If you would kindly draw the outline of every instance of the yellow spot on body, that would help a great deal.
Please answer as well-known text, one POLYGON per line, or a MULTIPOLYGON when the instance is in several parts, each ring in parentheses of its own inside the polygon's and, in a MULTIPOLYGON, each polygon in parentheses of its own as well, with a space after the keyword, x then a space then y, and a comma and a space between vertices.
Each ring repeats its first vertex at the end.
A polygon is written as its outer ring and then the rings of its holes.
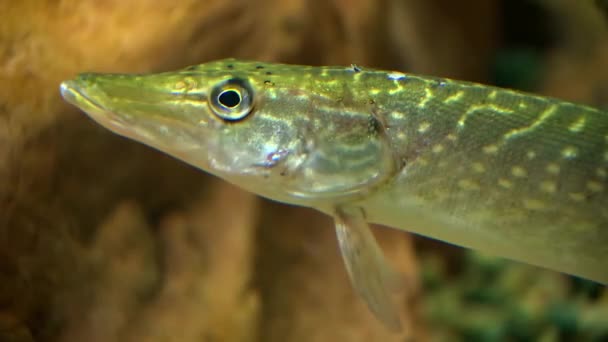
POLYGON ((400 112, 392 112, 391 114, 391 118, 395 120, 402 120, 404 118, 404 114, 400 112))
POLYGON ((457 140, 457 136, 455 134, 451 134, 451 133, 446 136, 447 140, 451 141, 455 141, 457 140))
POLYGON ((523 178, 527 176, 527 173, 525 169, 519 166, 514 166, 513 168, 512 166, 511 172, 513 176, 519 178, 523 178))
POLYGON ((508 139, 533 131, 551 117, 557 110, 558 106, 554 104, 549 107, 543 111, 537 119, 528 126, 511 130, 504 135, 504 139, 508 139))
POLYGON ((462 115, 458 122, 458 127, 463 128, 465 125, 466 119, 469 114, 468 113, 467 111, 463 116, 462 115))
POLYGON ((464 94, 465 94, 464 91, 461 90, 452 95, 451 95, 444 100, 444 103, 448 104, 454 102, 456 102, 463 98, 464 94))
POLYGON ((514 110, 510 109, 511 108, 502 107, 494 105, 486 105, 487 109, 494 112, 499 114, 506 115, 513 114, 514 110))
POLYGON ((444 149, 443 145, 439 144, 435 145, 432 149, 432 152, 437 154, 442 152, 444 149))
POLYGON ((432 125, 428 122, 425 121, 421 123, 420 124, 418 128, 418 132, 420 133, 424 133, 428 131, 431 126, 432 125))
POLYGON ((499 186, 500 186, 506 189, 510 189, 512 186, 513 185, 512 182, 506 179, 502 178, 501 177, 498 181, 499 186))
POLYGON ((568 146, 561 151, 563 157, 567 159, 571 159, 576 157, 578 153, 578 149, 576 147, 570 146, 568 146))
POLYGON ((528 151, 526 155, 529 160, 531 160, 535 158, 536 156, 536 152, 534 151, 528 151))
POLYGON ((489 93, 488 98, 488 99, 492 100, 496 99, 497 95, 497 91, 495 90, 493 90, 493 91, 489 93))
POLYGON ((182 81, 178 81, 177 83, 176 81, 175 87, 174 85, 175 90, 182 90, 186 88, 187 86, 186 82, 182 81))
POLYGON ((527 108, 527 104, 525 102, 521 101, 518 105, 519 109, 523 109, 522 110, 527 108))
POLYGON ((382 90, 375 88, 373 88, 369 90, 369 93, 372 95, 378 95, 381 91, 382 90))
POLYGON ((495 154, 498 152, 499 148, 497 145, 493 144, 494 145, 488 145, 483 147, 483 152, 487 154, 495 154))
POLYGON ((524 199, 523 202, 525 208, 531 210, 540 210, 545 208, 546 206, 544 202, 536 199, 524 199))
POLYGON ((504 108, 493 104, 485 104, 481 105, 474 105, 470 106, 468 110, 462 115, 458 121, 458 127, 463 128, 469 115, 479 111, 487 111, 499 114, 506 115, 512 114, 514 111, 508 108, 504 108))
POLYGON ((587 117, 584 115, 580 117, 569 126, 568 130, 575 133, 579 132, 584 129, 586 122, 587 117))
POLYGON ((596 171, 596 175, 600 178, 606 178, 608 174, 607 173, 606 169, 602 168, 598 168, 596 171))
POLYGON ((464 190, 477 190, 479 189, 479 185, 473 181, 468 179, 463 179, 458 181, 458 186, 464 190))
POLYGON ((486 171, 485 167, 482 163, 478 162, 474 162, 471 166, 472 170, 476 172, 477 173, 482 173, 486 171))
MULTIPOLYGON (((394 88, 389 90, 388 92, 390 95, 394 95, 399 93, 403 91, 403 87, 402 89, 401 85, 398 85, 394 88)), ((397 83, 396 80, 395 83, 397 83)))
POLYGON ((421 101, 418 105, 419 108, 424 108, 433 97, 433 95, 432 91, 428 88, 424 88, 425 94, 425 95, 421 101))
POLYGON ((405 141, 407 137, 405 133, 401 132, 400 131, 397 135, 397 138, 400 140, 405 141))
POLYGON ((542 183, 541 181, 540 187, 541 191, 552 194, 556 192, 557 188, 556 184, 554 182, 550 181, 543 181, 542 183))
POLYGON ((551 163, 547 165, 546 169, 548 173, 556 175, 559 174, 560 170, 560 166, 554 163, 551 163))
POLYGON ((595 181, 588 181, 586 185, 589 190, 593 192, 599 192, 603 191, 604 187, 603 184, 600 183, 595 181))
POLYGON ((581 202, 585 200, 585 195, 582 193, 570 193, 569 196, 572 200, 577 202, 581 202))

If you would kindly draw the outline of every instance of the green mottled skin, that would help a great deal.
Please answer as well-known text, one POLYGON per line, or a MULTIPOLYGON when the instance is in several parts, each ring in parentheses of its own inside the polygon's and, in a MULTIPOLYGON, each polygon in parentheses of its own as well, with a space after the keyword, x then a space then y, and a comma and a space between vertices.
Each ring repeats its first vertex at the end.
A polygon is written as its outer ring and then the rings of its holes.
POLYGON ((336 206, 361 207, 368 221, 406 230, 497 255, 608 283, 608 113, 585 106, 482 85, 435 78, 348 67, 311 67, 222 60, 169 73, 127 76, 86 74, 63 85, 64 96, 109 129, 157 148, 260 195, 283 202, 312 207, 331 214, 336 206), (243 80, 249 85, 253 102, 251 112, 243 119, 231 122, 221 121, 210 108, 209 95, 214 87, 231 78, 243 80))

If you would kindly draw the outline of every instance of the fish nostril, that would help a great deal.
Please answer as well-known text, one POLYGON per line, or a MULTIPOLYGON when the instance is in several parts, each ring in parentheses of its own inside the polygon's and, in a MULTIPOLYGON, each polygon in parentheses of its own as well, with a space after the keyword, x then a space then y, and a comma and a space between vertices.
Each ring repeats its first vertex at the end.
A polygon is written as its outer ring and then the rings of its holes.
POLYGON ((81 81, 85 82, 89 82, 94 80, 100 76, 102 74, 91 72, 87 72, 89 73, 82 73, 78 75, 78 79, 81 81))
POLYGON ((91 73, 84 73, 79 75, 79 78, 84 81, 90 80, 93 76, 93 74, 91 73))

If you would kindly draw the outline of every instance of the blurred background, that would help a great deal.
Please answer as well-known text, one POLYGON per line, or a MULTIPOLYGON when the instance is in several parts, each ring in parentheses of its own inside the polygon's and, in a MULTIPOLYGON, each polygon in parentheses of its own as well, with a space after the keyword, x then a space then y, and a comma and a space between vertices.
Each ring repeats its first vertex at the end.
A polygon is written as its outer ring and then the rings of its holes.
POLYGON ((608 1, 598 0, 205 0, 79 0, 0 0, 0 341, 561 341, 608 341, 608 292, 600 285, 552 272, 488 256, 382 227, 374 231, 394 265, 407 276, 408 286, 400 301, 406 328, 401 336, 386 332, 351 289, 337 246, 331 220, 311 210, 272 203, 242 191, 149 148, 117 136, 97 125, 59 97, 58 84, 80 72, 145 72, 164 71, 226 57, 319 65, 358 65, 476 81, 519 89, 608 108, 608 1))

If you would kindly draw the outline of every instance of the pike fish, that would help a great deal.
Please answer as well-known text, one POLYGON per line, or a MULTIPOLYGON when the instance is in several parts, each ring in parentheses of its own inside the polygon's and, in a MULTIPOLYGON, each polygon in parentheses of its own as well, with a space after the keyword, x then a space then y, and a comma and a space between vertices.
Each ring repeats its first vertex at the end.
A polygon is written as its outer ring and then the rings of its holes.
POLYGON ((224 59, 169 72, 149 74, 82 74, 60 85, 62 96, 112 132, 151 146, 251 192, 276 201, 314 208, 333 217, 340 249, 354 289, 363 297, 371 311, 390 328, 400 328, 399 312, 391 297, 400 276, 389 267, 368 225, 377 223, 499 256, 608 284, 608 113, 587 106, 521 92, 455 80, 349 66, 319 67, 224 59))

